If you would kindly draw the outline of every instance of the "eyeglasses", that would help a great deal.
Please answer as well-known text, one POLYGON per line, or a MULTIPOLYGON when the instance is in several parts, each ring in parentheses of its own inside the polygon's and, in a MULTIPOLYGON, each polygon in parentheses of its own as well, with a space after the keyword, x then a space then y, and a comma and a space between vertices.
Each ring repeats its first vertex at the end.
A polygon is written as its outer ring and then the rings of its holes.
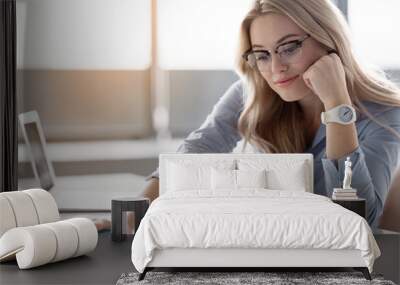
MULTIPOLYGON (((282 64, 289 64, 296 63, 300 58, 301 60, 303 42, 311 36, 308 34, 301 38, 301 39, 289 41, 290 42, 283 43, 275 48, 274 53, 277 54, 282 64)), ((242 55, 244 59, 252 68, 257 69, 261 72, 269 71, 271 66, 272 58, 271 53, 267 50, 249 50, 242 55)))

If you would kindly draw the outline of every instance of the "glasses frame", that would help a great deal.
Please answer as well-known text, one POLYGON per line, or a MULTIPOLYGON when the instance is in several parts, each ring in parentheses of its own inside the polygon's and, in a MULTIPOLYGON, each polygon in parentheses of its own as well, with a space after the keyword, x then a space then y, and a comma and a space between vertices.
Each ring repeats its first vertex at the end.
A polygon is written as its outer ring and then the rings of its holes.
MULTIPOLYGON (((281 59, 280 55, 278 52, 278 50, 281 46, 286 45, 292 43, 296 43, 300 45, 300 48, 302 48, 303 44, 303 42, 307 39, 311 37, 311 35, 309 34, 307 34, 302 37, 302 38, 294 40, 292 40, 282 43, 275 47, 273 53, 277 54, 280 59, 281 59)), ((270 56, 271 54, 272 53, 268 50, 257 50, 249 49, 249 50, 245 52, 242 56, 242 57, 247 63, 251 68, 257 68, 257 64, 256 63, 254 67, 249 61, 249 57, 252 53, 257 52, 268 52, 270 56)))

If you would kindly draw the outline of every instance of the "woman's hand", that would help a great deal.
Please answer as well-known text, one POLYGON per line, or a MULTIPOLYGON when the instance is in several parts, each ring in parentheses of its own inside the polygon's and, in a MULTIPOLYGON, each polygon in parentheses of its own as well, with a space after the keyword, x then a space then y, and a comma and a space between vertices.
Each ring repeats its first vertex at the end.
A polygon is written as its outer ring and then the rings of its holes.
POLYGON ((341 104, 351 104, 350 97, 347 88, 344 69, 343 65, 339 57, 336 53, 332 53, 323 56, 308 68, 303 74, 303 79, 308 88, 309 88, 320 98, 326 109, 330 109, 341 104))

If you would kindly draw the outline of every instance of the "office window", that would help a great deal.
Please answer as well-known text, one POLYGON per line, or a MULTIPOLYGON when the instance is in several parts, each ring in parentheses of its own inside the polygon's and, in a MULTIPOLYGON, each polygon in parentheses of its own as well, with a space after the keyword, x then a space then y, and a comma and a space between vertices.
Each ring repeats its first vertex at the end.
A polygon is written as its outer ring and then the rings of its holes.
POLYGON ((140 70, 149 68, 151 56, 151 4, 150 0, 43 0, 17 0, 17 19, 18 36, 17 40, 18 52, 17 59, 19 68, 30 69, 49 69, 76 70, 111 69, 140 70))
POLYGON ((249 9, 253 1, 247 0, 234 1, 230 0, 160 0, 157 7, 158 23, 157 29, 159 62, 162 69, 189 69, 193 70, 204 69, 233 69, 235 51, 237 46, 239 27, 242 19, 249 9))
POLYGON ((399 54, 400 48, 400 40, 398 28, 400 27, 400 19, 399 15, 400 9, 400 0, 394 0, 376 1, 372 0, 349 0, 348 12, 349 22, 352 32, 355 50, 359 54, 361 58, 382 68, 389 69, 400 69, 400 58, 399 54))
POLYGON ((48 142, 62 141, 142 138, 151 134, 151 108, 149 67, 151 63, 151 0, 16 0, 17 7, 17 83, 18 113, 35 110, 39 113, 48 142))

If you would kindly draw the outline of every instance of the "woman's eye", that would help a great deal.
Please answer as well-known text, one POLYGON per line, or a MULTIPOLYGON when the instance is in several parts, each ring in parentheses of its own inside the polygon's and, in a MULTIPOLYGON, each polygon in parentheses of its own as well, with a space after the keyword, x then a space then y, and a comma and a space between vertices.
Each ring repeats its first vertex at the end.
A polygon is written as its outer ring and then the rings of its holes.
POLYGON ((295 43, 293 44, 292 44, 282 47, 281 51, 279 53, 285 54, 289 54, 293 53, 298 50, 299 46, 300 48, 299 44, 295 43))

